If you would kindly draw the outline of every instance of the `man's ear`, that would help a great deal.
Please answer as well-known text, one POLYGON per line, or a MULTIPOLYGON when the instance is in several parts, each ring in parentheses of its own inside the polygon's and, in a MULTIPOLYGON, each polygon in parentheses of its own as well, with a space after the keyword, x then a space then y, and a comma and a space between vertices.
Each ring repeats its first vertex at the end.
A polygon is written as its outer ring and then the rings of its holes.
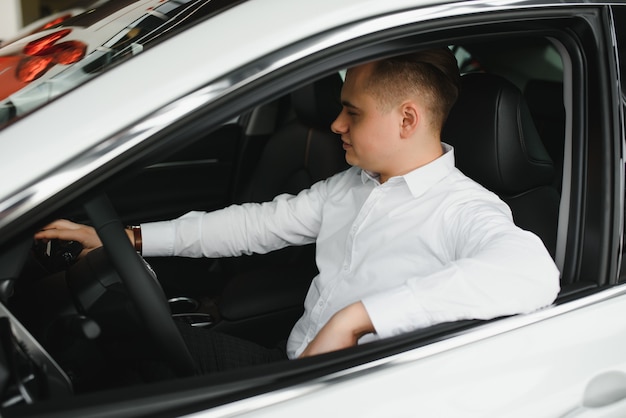
POLYGON ((411 137, 417 128, 420 122, 420 118, 421 114, 420 110, 416 104, 412 101, 405 101, 401 106, 401 117, 402 117, 400 134, 402 138, 407 138, 411 137))

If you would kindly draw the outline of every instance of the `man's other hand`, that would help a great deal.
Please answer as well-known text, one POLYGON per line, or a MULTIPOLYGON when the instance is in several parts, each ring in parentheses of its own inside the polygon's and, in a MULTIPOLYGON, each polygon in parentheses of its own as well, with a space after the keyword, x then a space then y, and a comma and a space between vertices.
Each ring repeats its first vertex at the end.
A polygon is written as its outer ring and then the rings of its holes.
POLYGON ((337 312, 324 326, 299 357, 302 358, 334 351, 354 346, 357 344, 359 338, 365 334, 375 332, 373 325, 367 312, 364 306, 361 302, 356 302, 337 312))

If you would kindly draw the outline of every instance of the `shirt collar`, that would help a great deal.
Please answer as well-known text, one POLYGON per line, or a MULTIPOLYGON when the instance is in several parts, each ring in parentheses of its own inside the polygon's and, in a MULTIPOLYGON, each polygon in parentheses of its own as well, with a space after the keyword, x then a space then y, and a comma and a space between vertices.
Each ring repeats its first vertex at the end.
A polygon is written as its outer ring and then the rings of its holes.
MULTIPOLYGON (((410 172, 404 175, 391 178, 387 182, 393 182, 404 181, 407 185, 411 193, 414 197, 418 197, 439 181, 447 176, 453 169, 455 165, 454 148, 446 143, 442 143, 443 155, 433 161, 410 172)), ((361 178, 364 184, 368 181, 375 181, 377 184, 379 180, 379 174, 361 170, 361 178)))

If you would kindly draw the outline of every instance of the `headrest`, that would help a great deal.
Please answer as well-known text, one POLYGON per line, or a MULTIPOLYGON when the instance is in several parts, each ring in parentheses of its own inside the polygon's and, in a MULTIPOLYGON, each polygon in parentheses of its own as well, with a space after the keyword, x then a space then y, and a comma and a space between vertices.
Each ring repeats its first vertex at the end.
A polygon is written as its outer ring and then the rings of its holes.
POLYGON ((563 101, 563 82, 534 79, 527 82, 524 91, 524 97, 532 112, 535 112, 541 115, 553 115, 558 119, 565 119, 565 111, 563 101))
POLYGON ((325 131, 330 131, 330 126, 342 110, 342 106, 340 102, 341 89, 343 84, 342 79, 338 72, 333 74, 294 91, 291 95, 291 101, 297 117, 302 124, 314 128, 325 131))
POLYGON ((442 141, 454 146, 457 167, 468 176, 499 195, 514 195, 541 186, 551 184, 554 174, 553 164, 538 134, 526 103, 520 90, 508 80, 495 75, 480 73, 465 74, 461 79, 462 87, 461 93, 447 120, 442 133, 442 141))

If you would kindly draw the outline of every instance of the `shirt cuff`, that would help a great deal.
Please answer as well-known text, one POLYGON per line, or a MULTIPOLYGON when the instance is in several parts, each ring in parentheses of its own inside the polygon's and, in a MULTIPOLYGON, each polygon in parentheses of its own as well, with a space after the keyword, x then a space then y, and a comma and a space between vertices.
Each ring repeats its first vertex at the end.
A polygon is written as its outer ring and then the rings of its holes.
POLYGON ((173 223, 170 221, 164 221, 160 222, 154 222, 141 224, 142 242, 142 256, 149 257, 172 256, 174 253, 174 241, 175 231, 173 223))
POLYGON ((428 314, 415 298, 411 290, 406 286, 402 286, 390 290, 367 297, 361 300, 366 309, 378 336, 382 338, 390 337, 418 329, 424 328, 429 326, 433 323, 428 314))

